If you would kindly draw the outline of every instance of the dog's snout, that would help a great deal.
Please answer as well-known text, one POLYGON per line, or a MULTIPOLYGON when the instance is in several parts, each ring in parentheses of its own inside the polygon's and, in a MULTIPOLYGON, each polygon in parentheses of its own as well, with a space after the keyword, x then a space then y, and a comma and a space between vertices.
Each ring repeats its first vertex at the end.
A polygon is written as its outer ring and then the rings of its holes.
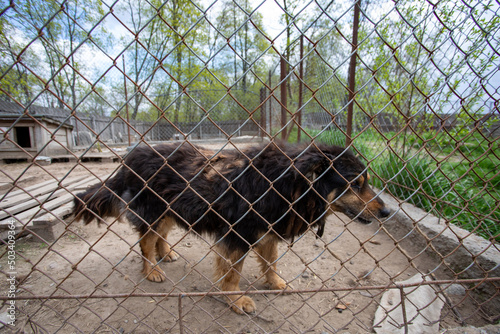
POLYGON ((390 209, 384 206, 380 211, 380 216, 386 218, 384 217, 388 217, 390 215, 391 211, 390 209))

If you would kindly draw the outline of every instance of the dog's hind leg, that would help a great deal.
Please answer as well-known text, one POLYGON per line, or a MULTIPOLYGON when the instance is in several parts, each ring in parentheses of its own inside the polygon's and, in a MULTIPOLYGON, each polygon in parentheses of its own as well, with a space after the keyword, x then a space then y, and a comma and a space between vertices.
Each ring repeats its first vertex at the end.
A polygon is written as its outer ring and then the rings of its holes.
POLYGON ((286 282, 277 274, 277 267, 276 262, 278 258, 278 241, 276 237, 271 235, 267 235, 256 245, 255 250, 258 256, 257 256, 262 272, 265 273, 266 278, 267 282, 272 290, 285 289, 287 286, 286 282))
POLYGON ((155 231, 151 230, 141 236, 140 245, 143 257, 143 273, 148 280, 155 282, 161 282, 165 280, 166 276, 162 269, 158 266, 156 259, 156 247, 159 236, 155 231))
POLYGON ((159 236, 156 242, 156 255, 158 256, 159 260, 163 260, 167 262, 171 262, 177 260, 179 256, 175 251, 171 250, 170 246, 167 242, 167 238, 168 234, 172 228, 174 226, 175 222, 174 218, 170 217, 166 217, 161 220, 157 230, 159 236))
MULTIPOLYGON (((224 246, 216 246, 216 250, 217 254, 215 264, 215 280, 219 282, 222 291, 240 291, 239 284, 244 260, 246 255, 244 252, 237 250, 229 250, 224 246)), ((235 295, 226 296, 233 311, 239 314, 250 313, 255 312, 256 308, 254 301, 249 296, 235 295)))

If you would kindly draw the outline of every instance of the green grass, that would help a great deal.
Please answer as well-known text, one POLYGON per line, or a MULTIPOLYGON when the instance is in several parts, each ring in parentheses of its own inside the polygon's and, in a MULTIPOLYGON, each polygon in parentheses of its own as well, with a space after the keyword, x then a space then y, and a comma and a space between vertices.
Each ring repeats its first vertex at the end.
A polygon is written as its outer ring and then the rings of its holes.
MULTIPOLYGON (((500 241, 500 164, 498 148, 489 147, 473 135, 468 137, 468 141, 442 149, 443 141, 436 143, 436 136, 430 133, 419 136, 408 136, 406 142, 407 146, 404 153, 397 154, 389 150, 382 151, 386 144, 377 133, 367 133, 356 136, 353 142, 353 149, 366 159, 375 176, 373 182, 375 186, 381 188, 385 186, 387 191, 400 199, 446 219, 452 223, 489 239, 500 241), (438 165, 431 157, 451 155, 451 157, 438 165), (424 144, 426 149, 417 152, 424 144)), ((316 138, 319 142, 343 146, 345 145, 345 136, 339 131, 325 131, 316 138)), ((391 138, 390 134, 385 134, 386 138, 391 138)))
POLYGON ((463 165, 447 163, 439 168, 429 159, 424 157, 416 157, 410 160, 406 161, 391 154, 384 164, 379 165, 377 171, 383 182, 387 183, 387 190, 395 196, 434 214, 447 219, 452 223, 468 230, 473 231, 486 238, 500 240, 500 211, 498 207, 500 190, 497 178, 493 178, 494 182, 490 182, 485 176, 492 173, 493 162, 475 164, 470 170, 465 171, 463 165))

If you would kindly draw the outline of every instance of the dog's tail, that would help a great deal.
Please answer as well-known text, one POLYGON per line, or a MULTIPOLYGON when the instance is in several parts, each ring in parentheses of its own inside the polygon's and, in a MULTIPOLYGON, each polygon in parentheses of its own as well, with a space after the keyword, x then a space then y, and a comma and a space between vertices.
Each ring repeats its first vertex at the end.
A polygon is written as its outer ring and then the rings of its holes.
POLYGON ((75 219, 83 219, 84 223, 88 224, 96 217, 100 223, 100 218, 115 217, 119 215, 119 211, 121 201, 119 196, 120 194, 120 186, 117 182, 115 177, 102 184, 97 184, 90 187, 84 192, 76 194, 74 201, 74 207, 73 212, 75 216, 75 219))

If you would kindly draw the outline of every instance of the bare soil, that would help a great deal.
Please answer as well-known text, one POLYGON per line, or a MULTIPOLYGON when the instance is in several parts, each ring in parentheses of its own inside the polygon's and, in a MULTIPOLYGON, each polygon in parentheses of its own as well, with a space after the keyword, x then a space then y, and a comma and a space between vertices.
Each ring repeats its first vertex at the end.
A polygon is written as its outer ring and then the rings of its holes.
MULTIPOLYGON (((253 297, 257 305, 256 314, 237 315, 228 308, 222 297, 142 297, 39 299, 17 300, 16 331, 22 329, 27 332, 70 333, 80 332, 113 333, 148 333, 152 332, 187 333, 297 333, 301 332, 322 333, 340 332, 357 333, 372 332, 374 314, 383 290, 348 290, 355 287, 383 286, 393 281, 402 281, 418 273, 432 272, 437 280, 450 278, 440 260, 410 248, 403 249, 379 224, 363 225, 340 214, 329 218, 323 239, 315 239, 313 233, 309 232, 297 239, 293 245, 281 243, 279 249, 281 257, 278 263, 279 274, 296 290, 306 290, 338 288, 347 290, 332 292, 305 292, 282 295, 258 294, 253 297)), ((16 296, 41 297, 49 296, 138 294, 147 293, 184 293, 218 291, 212 279, 214 255, 211 249, 211 240, 175 229, 169 237, 169 241, 180 257, 176 262, 160 264, 169 277, 162 283, 153 283, 144 279, 141 273, 142 261, 135 231, 125 222, 108 221, 108 225, 92 223, 86 226, 70 218, 55 225, 56 241, 49 245, 34 242, 30 237, 16 240, 16 278, 20 283, 17 287, 16 296)), ((102 175, 113 172, 119 167, 119 163, 87 163, 76 166, 71 163, 58 163, 43 167, 22 163, 1 166, 0 182, 13 182, 22 187, 46 180, 93 173, 102 175)), ((263 290, 267 288, 254 256, 251 252, 246 260, 240 285, 243 291, 263 290)), ((441 328, 445 329, 460 326, 455 316, 446 305, 442 312, 441 328)), ((455 309, 462 314, 474 314, 474 305, 464 296, 451 296, 452 300, 466 299, 455 309)), ((8 276, 6 246, 2 246, 0 253, 0 269, 8 276)), ((0 282, 0 295, 6 295, 9 288, 8 282, 3 278, 0 282)), ((479 316, 468 318, 469 324, 477 326, 486 323, 479 316)), ((5 301, 0 313, 5 312, 8 305, 5 301)))

